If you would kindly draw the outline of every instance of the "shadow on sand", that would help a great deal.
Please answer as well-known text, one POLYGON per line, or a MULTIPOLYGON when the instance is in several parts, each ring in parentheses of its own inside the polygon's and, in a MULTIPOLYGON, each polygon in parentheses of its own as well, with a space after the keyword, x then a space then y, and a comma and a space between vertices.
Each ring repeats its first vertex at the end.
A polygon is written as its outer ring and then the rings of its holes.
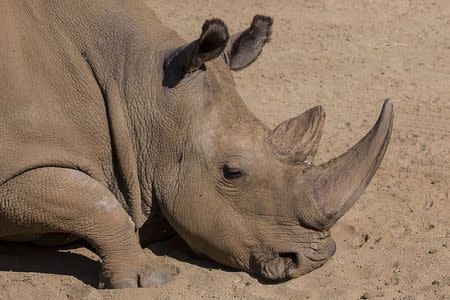
POLYGON ((146 248, 152 251, 155 255, 160 256, 167 256, 177 260, 204 268, 211 269, 219 270, 223 270, 229 272, 237 271, 227 267, 213 261, 206 257, 200 256, 194 253, 186 243, 177 235, 169 239, 164 241, 154 242, 146 246, 146 248))
MULTIPOLYGON (((243 271, 230 268, 215 262, 212 260, 206 257, 196 255, 184 241, 178 236, 177 236, 165 241, 152 243, 146 247, 152 251, 155 255, 162 256, 167 256, 183 262, 187 263, 212 270, 221 270, 227 272, 241 272, 243 271)), ((288 280, 288 279, 280 281, 275 281, 267 279, 251 274, 249 276, 257 280, 260 284, 267 285, 275 285, 288 280)))
MULTIPOLYGON (((89 246, 82 243, 76 243, 62 247, 41 247, 26 243, 15 243, 0 241, 0 271, 27 272, 73 276, 84 283, 96 288, 98 281, 98 275, 101 268, 100 262, 77 252, 86 253, 90 253, 85 249, 79 247, 89 246)), ((164 241, 154 242, 145 247, 158 256, 166 256, 177 260, 208 269, 223 270, 229 272, 238 272, 236 270, 226 267, 207 258, 203 258, 199 257, 192 252, 187 244, 180 237, 176 236, 164 241)))
POLYGON ((68 249, 72 249, 83 246, 80 244, 75 244, 70 247, 60 247, 56 248, 50 247, 40 247, 25 243, 20 243, 0 242, 0 271, 29 272, 64 275, 73 276, 88 285, 95 287, 98 281, 98 275, 100 268, 100 262, 78 253, 68 252, 68 249))

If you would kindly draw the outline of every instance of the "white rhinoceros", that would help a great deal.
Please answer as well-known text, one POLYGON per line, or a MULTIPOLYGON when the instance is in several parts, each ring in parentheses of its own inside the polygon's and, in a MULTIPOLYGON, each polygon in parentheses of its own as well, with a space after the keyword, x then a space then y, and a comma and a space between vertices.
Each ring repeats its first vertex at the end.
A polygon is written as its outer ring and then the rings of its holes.
POLYGON ((206 20, 198 40, 187 43, 172 30, 162 25, 153 12, 140 1, 86 0, 5 0, 0 7, 0 234, 1 240, 34 242, 38 244, 61 244, 84 238, 102 259, 101 287, 114 288, 156 286, 170 279, 140 246, 174 229, 193 250, 225 265, 243 270, 271 280, 283 280, 297 277, 323 265, 334 253, 336 247, 329 230, 351 207, 364 191, 380 164, 389 140, 393 122, 393 107, 389 100, 385 101, 380 117, 368 134, 348 152, 324 165, 314 166, 310 162, 317 149, 324 121, 324 110, 318 106, 270 130, 249 111, 235 89, 232 72, 250 65, 260 54, 271 33, 272 18, 256 15, 248 29, 230 36, 224 23, 219 19, 206 20))

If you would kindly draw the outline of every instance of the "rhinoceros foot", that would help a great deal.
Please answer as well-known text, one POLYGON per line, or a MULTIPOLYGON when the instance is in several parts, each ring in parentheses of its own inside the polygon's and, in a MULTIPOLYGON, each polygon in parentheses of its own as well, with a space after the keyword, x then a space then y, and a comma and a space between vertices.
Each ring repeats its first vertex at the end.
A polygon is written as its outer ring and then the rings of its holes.
MULTIPOLYGON (((159 287, 168 283, 179 273, 179 269, 171 265, 156 262, 151 256, 145 253, 139 258, 135 259, 133 263, 129 263, 126 267, 120 268, 121 272, 110 272, 106 267, 102 272, 100 281, 98 287, 108 289, 135 288, 139 287, 146 288, 154 288, 159 287)), ((117 266, 115 266, 117 271, 117 266)))

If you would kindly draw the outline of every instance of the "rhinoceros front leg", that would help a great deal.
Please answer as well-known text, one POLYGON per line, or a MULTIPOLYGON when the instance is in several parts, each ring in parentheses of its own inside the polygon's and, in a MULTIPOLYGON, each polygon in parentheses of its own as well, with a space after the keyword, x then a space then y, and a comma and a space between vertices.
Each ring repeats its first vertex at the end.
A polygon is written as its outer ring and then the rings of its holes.
POLYGON ((102 261, 102 272, 99 287, 112 288, 143 287, 159 286, 169 280, 169 276, 155 270, 156 265, 152 262, 152 258, 140 247, 134 229, 134 224, 114 196, 106 187, 82 172, 70 169, 60 168, 42 168, 29 171, 17 176, 0 186, 0 237, 17 236, 23 236, 46 233, 70 233, 88 241, 96 250, 102 261))

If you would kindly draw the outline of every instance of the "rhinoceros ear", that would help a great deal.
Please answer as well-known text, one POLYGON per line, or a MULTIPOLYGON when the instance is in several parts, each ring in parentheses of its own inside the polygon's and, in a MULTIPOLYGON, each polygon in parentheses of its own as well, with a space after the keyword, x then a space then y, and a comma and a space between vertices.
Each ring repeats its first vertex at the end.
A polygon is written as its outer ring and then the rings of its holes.
POLYGON ((271 29, 273 23, 273 19, 267 16, 255 15, 249 28, 244 31, 234 35, 231 37, 224 54, 226 62, 232 70, 239 70, 253 63, 261 53, 265 44, 270 41, 271 29))
POLYGON ((283 122, 275 128, 266 141, 268 142, 275 154, 288 163, 305 163, 310 164, 318 148, 322 132, 325 119, 325 113, 322 106, 316 106, 306 111, 298 116, 283 122))
POLYGON ((201 35, 197 40, 178 48, 171 52, 166 58, 164 64, 164 78, 163 82, 164 86, 173 87, 187 74, 195 71, 204 67, 204 63, 221 55, 227 45, 229 37, 228 30, 223 21, 219 19, 206 20, 203 25, 201 35))

